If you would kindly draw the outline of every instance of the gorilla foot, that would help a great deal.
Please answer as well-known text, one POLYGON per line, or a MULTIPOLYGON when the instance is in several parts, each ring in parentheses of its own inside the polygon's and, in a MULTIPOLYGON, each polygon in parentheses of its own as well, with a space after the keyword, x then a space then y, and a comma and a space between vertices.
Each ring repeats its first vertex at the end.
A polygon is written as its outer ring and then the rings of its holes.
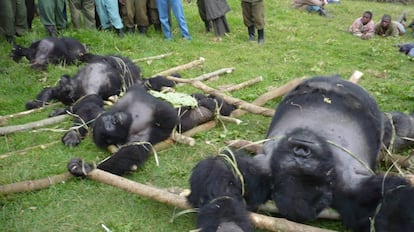
POLYGON ((83 162, 81 159, 77 158, 72 158, 69 162, 67 166, 69 172, 73 175, 79 177, 83 177, 87 175, 88 173, 94 169, 94 167, 90 164, 83 162))
POLYGON ((67 146, 71 146, 72 147, 76 146, 81 142, 81 138, 78 132, 74 130, 70 130, 72 131, 68 131, 62 138, 62 142, 67 146))

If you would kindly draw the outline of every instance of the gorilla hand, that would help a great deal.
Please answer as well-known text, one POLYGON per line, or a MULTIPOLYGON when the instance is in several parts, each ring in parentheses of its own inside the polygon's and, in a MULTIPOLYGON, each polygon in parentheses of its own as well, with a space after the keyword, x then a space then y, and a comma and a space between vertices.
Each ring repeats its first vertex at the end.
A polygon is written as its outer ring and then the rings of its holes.
POLYGON ((77 158, 72 158, 69 162, 67 166, 69 172, 73 175, 79 177, 83 177, 87 175, 88 173, 94 169, 92 165, 87 163, 84 163, 81 159, 77 158))
POLYGON ((67 146, 72 146, 72 147, 76 146, 81 142, 81 138, 78 132, 74 130, 70 130, 62 137, 61 141, 67 146))

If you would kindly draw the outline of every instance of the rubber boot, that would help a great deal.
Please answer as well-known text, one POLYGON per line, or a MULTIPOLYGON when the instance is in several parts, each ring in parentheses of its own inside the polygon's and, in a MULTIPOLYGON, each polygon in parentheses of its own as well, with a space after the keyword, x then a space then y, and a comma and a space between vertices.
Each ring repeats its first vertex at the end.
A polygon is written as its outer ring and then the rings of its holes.
POLYGON ((259 29, 258 32, 258 44, 263 44, 264 42, 264 29, 259 29))
POLYGON ((134 34, 135 32, 135 28, 133 27, 127 27, 126 33, 127 32, 129 34, 134 34))
POLYGON ((141 34, 146 34, 147 30, 147 26, 138 26, 137 29, 138 27, 138 32, 141 34))
POLYGON ((45 26, 47 32, 49 36, 54 37, 58 37, 58 34, 56 30, 55 26, 51 25, 49 26, 45 26))
POLYGON ((249 40, 250 41, 255 41, 255 30, 254 26, 250 26, 249 28, 248 26, 248 32, 249 38, 248 36, 249 40))
POLYGON ((211 30, 211 25, 210 21, 206 21, 204 22, 205 24, 205 29, 206 33, 210 32, 211 30))
POLYGON ((119 29, 116 29, 116 34, 117 32, 118 36, 122 38, 123 36, 124 38, 124 33, 123 28, 119 29))

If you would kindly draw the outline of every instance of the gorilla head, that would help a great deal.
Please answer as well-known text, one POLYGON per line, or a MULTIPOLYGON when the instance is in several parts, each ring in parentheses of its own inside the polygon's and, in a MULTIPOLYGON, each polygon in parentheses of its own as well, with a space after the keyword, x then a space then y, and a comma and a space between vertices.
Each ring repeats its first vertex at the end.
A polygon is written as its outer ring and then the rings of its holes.
POLYGON ((106 147, 112 144, 122 144, 126 143, 128 136, 130 127, 132 123, 132 116, 127 112, 106 112, 99 116, 96 120, 93 127, 93 139, 96 145, 100 147, 106 147))
POLYGON ((377 158, 381 148, 384 130, 384 115, 379 109, 374 99, 361 87, 338 77, 316 77, 304 81, 287 94, 277 107, 271 123, 263 149, 264 154, 257 160, 271 172, 273 190, 272 196, 282 215, 290 219, 301 221, 314 219, 321 210, 329 206, 337 210, 340 214, 345 225, 355 231, 368 231, 371 226, 375 226, 375 231, 396 231, 389 228, 408 228, 413 229, 409 222, 414 216, 414 212, 406 215, 409 211, 406 207, 400 211, 396 210, 396 205, 404 206, 404 203, 391 205, 389 199, 396 199, 391 192, 404 196, 408 193, 399 193, 398 188, 406 188, 411 196, 410 201, 414 200, 414 188, 410 187, 407 180, 397 176, 376 174, 375 170, 377 158), (396 225, 402 222, 397 222, 392 220, 401 217, 409 219, 401 225, 396 225), (384 212, 395 212, 390 215, 384 212), (375 218, 373 225, 370 221, 375 218), (270 163, 268 168, 264 164, 270 163), (382 208, 378 214, 378 207, 382 208))
POLYGON ((297 128, 280 140, 280 145, 273 152, 271 163, 271 167, 273 180, 277 187, 273 190, 272 195, 280 210, 280 213, 293 220, 305 220, 316 217, 319 212, 330 205, 332 199, 335 176, 335 169, 332 151, 323 139, 317 134, 307 129, 297 128))

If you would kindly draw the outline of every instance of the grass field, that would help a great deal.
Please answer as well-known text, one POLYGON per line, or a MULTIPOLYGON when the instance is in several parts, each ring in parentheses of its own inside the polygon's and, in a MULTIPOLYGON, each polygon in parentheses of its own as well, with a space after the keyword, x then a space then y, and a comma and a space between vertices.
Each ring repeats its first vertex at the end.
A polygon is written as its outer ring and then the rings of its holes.
MULTIPOLYGON (((215 42, 213 34, 206 34, 198 14, 196 2, 183 2, 186 17, 193 40, 188 42, 180 39, 179 32, 174 18, 173 27, 174 41, 166 41, 151 28, 147 36, 134 35, 118 38, 114 33, 83 30, 77 31, 69 29, 62 32, 62 36, 73 37, 88 45, 91 53, 102 54, 119 54, 134 59, 148 57, 173 52, 171 56, 158 60, 137 63, 146 77, 204 56, 205 62, 201 65, 180 73, 185 78, 191 78, 223 68, 234 67, 233 73, 220 76, 218 80, 206 82, 209 86, 215 87, 243 82, 258 76, 264 77, 262 82, 228 94, 250 102, 272 87, 278 87, 297 77, 338 74, 347 79, 356 69, 364 73, 359 84, 369 91, 384 111, 396 110, 408 113, 413 110, 414 87, 414 75, 413 61, 399 52, 394 45, 413 41, 411 29, 405 36, 392 38, 374 38, 370 40, 361 40, 345 32, 348 26, 367 9, 373 11, 375 23, 386 13, 396 18, 405 10, 410 20, 414 17, 414 6, 358 1, 344 1, 340 4, 333 4, 326 7, 329 17, 325 18, 292 9, 289 1, 265 1, 265 42, 262 46, 247 41, 247 30, 242 21, 240 1, 229 1, 232 11, 226 15, 232 32, 220 42, 215 42)), ((195 229, 195 214, 187 214, 170 221, 175 208, 90 180, 72 179, 38 191, 0 196, 0 227, 2 231, 104 231, 102 223, 112 231, 187 231, 195 229)), ((54 130, 38 130, 15 133, 0 137, 0 155, 11 152, 11 156, 0 159, 0 185, 65 173, 67 162, 73 157, 80 157, 92 162, 98 162, 110 154, 106 151, 96 148, 89 136, 77 148, 66 147, 60 142, 43 149, 34 149, 19 155, 15 152, 34 145, 45 144, 60 140, 64 129, 70 128, 71 120, 66 121, 46 128, 54 130)), ((161 165, 157 167, 151 157, 142 169, 125 177, 135 181, 164 188, 173 187, 187 188, 191 169, 199 160, 213 154, 229 140, 237 139, 260 140, 264 138, 270 121, 269 117, 247 114, 239 118, 244 122, 240 125, 218 123, 215 129, 195 135, 196 145, 192 147, 179 144, 158 153, 161 165)), ((50 65, 45 72, 32 70, 26 59, 18 64, 9 58, 10 45, 2 41, 0 47, 0 116, 23 111, 26 102, 34 98, 43 87, 55 85, 62 74, 74 75, 79 67, 73 66, 50 65)), ((37 17, 33 29, 27 36, 16 39, 17 43, 27 46, 33 41, 47 36, 37 17)), ((41 112, 7 121, 7 125, 17 125, 46 118, 52 108, 41 112)), ((310 225, 342 231, 341 223, 336 221, 318 220, 310 225)), ((190 93, 199 91, 189 86, 181 86, 178 91, 190 93)), ((273 109, 281 99, 269 101, 265 106, 273 109)))

